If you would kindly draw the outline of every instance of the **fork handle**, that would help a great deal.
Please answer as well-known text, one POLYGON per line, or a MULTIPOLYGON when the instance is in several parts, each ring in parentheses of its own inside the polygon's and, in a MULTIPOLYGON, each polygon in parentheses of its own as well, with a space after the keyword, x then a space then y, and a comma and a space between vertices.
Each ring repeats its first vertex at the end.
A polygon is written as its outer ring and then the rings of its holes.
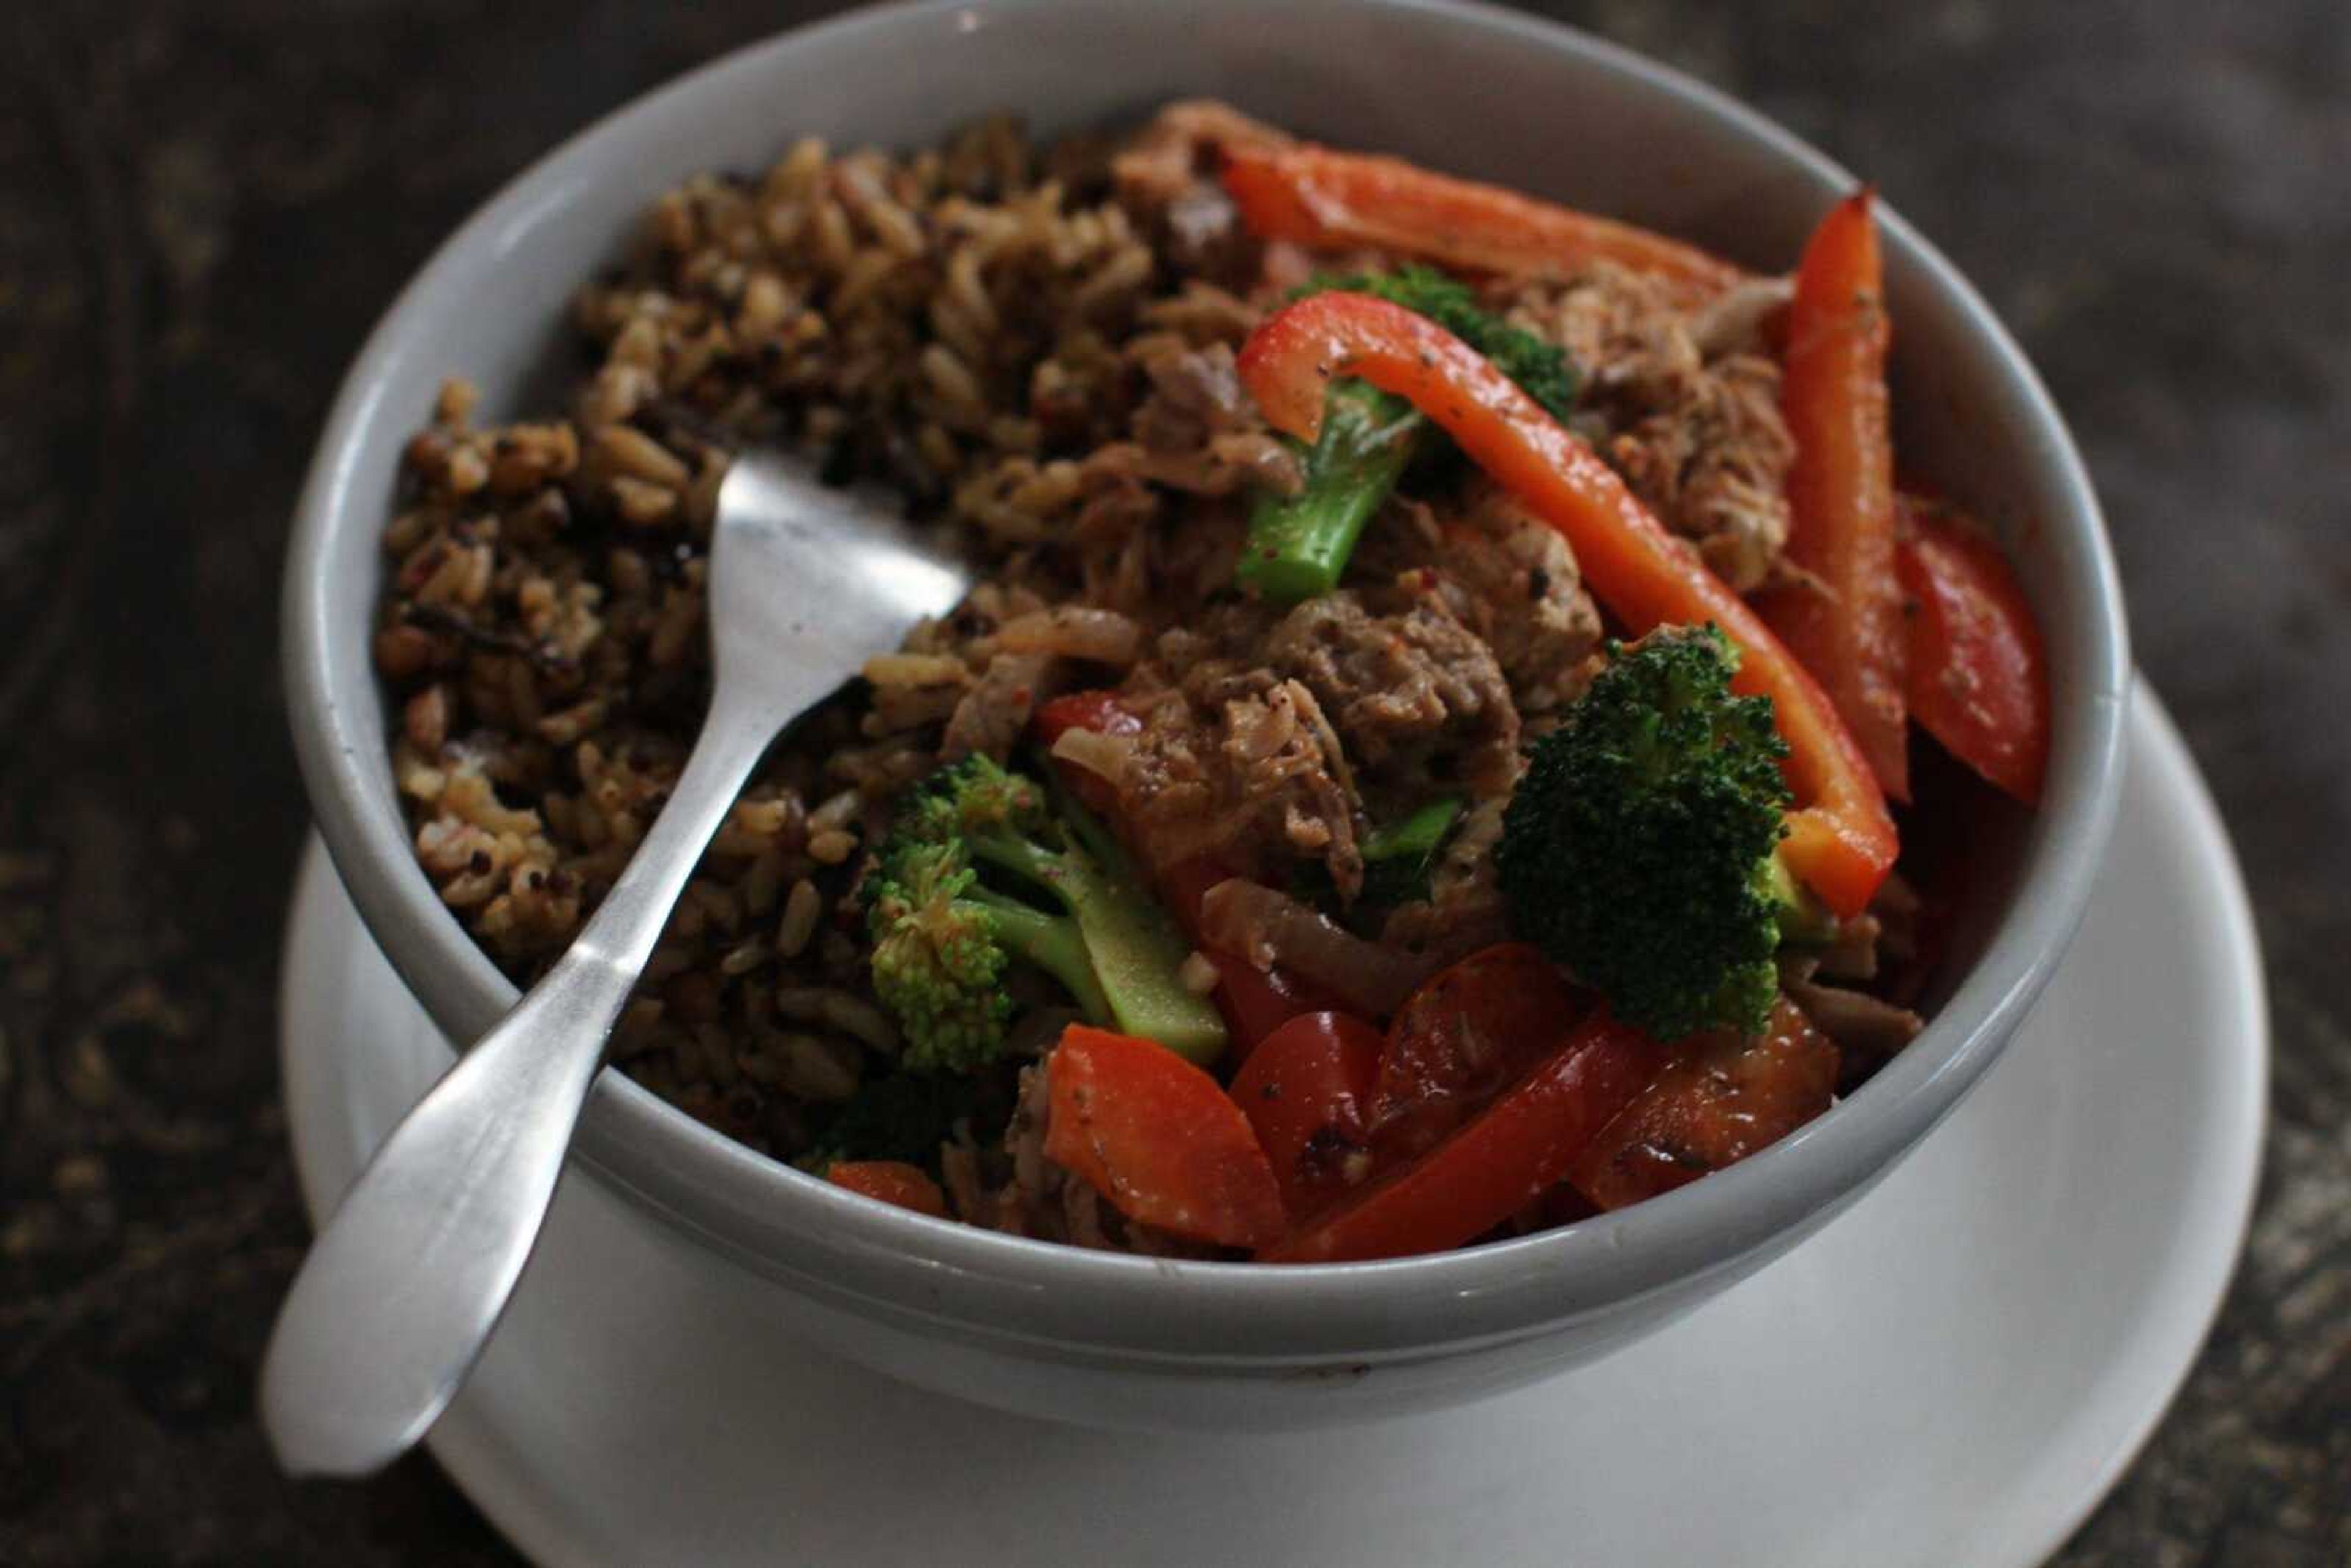
POLYGON ((697 742, 669 800, 591 918, 559 963, 408 1112, 355 1180, 303 1265, 273 1329, 261 1379, 262 1418, 282 1465, 290 1472, 357 1477, 379 1469, 416 1442, 448 1404, 496 1326, 537 1239, 609 1036, 695 866, 790 706, 762 704, 758 712, 729 700, 722 680, 697 742))

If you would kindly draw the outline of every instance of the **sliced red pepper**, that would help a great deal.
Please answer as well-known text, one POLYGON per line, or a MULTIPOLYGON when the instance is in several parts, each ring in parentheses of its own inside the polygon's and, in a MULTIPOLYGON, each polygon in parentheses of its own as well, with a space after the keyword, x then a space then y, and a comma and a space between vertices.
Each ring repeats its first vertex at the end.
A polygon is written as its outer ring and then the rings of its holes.
POLYGON ((1384 1155, 1409 1156, 1427 1149, 1535 1063, 1587 1008, 1555 966, 1529 943, 1508 943, 1482 949, 1426 980, 1398 1009, 1390 1023, 1379 1065, 1374 1117, 1376 1140, 1384 1155))
POLYGON ((1709 287, 1723 287, 1745 277, 1740 269, 1693 246, 1629 225, 1537 200, 1513 191, 1437 173, 1397 159, 1295 144, 1225 148, 1224 183, 1252 235, 1316 246, 1371 246, 1468 270, 1510 275, 1566 275, 1602 260, 1709 287))
POLYGON ((1573 1186, 1604 1210, 1622 1207, 1719 1170, 1771 1144, 1828 1109, 1838 1073, 1839 1051, 1794 1005, 1782 998, 1763 1034, 1750 1040, 1727 1032, 1698 1036, 1677 1045, 1672 1064, 1583 1148, 1566 1173, 1573 1186))
POLYGON ((1792 517, 1785 558, 1804 578, 1758 596, 1757 607, 1780 638, 1823 685, 1886 793, 1908 800, 1904 674, 1907 648, 1896 562, 1896 509, 1886 363, 1890 334, 1871 192, 1865 188, 1834 208, 1814 233, 1801 260, 1788 319, 1782 405, 1797 449, 1785 484, 1792 517))
POLYGON ((2006 557, 1981 530, 1931 505, 1905 504, 1905 537, 1897 557, 1903 586, 1911 600, 1909 689, 1911 710, 1922 727, 1976 773, 2026 804, 2037 804, 2048 758, 2051 720, 2045 654, 2037 622, 2006 557))
POLYGON ((1230 1084, 1230 1096, 1248 1118, 1270 1160, 1292 1223, 1322 1211, 1370 1175, 1374 1165, 1370 1141, 1372 1109, 1384 1037, 1374 1025, 1343 1012, 1320 1011, 1291 1018, 1259 1044, 1230 1084))
POLYGON ((1123 704, 1116 691, 1095 687, 1069 693, 1048 700, 1035 710, 1030 721, 1040 742, 1048 748, 1070 729, 1081 729, 1109 735, 1130 735, 1141 733, 1142 718, 1123 704))
POLYGON ((1603 1014, 1585 1019, 1532 1071, 1426 1155, 1384 1176, 1259 1255, 1268 1261, 1310 1262, 1374 1259, 1444 1250, 1467 1243, 1502 1222, 1556 1185, 1584 1144, 1656 1076, 1663 1061, 1662 1048, 1644 1034, 1603 1014))
POLYGON ((1670 535, 1588 446, 1560 426, 1509 379, 1460 340, 1416 313, 1368 296, 1328 291, 1290 304, 1262 325, 1241 350, 1239 373, 1271 424, 1310 444, 1319 432, 1326 387, 1333 377, 1353 374, 1406 399, 1443 427, 1486 473, 1567 538, 1594 594, 1636 636, 1661 623, 1717 623, 1743 652, 1736 688, 1772 698, 1779 729, 1792 748, 1786 770, 1798 802, 1782 851, 1793 872, 1841 915, 1862 913, 1896 859, 1899 842, 1881 788, 1825 693, 1748 605, 1670 535))
POLYGON ((1338 1000, 1279 969, 1260 970, 1245 958, 1208 952, 1219 977, 1213 997, 1227 1022, 1230 1036, 1228 1061, 1245 1064, 1258 1045, 1288 1022, 1301 1016, 1338 1007, 1338 1000))
POLYGON ((1042 1152, 1058 1166, 1090 1184, 1127 1218, 1193 1239, 1242 1248, 1260 1246, 1281 1233, 1285 1221, 1280 1188, 1249 1122, 1210 1074, 1153 1041, 1075 1025, 1067 1030, 1048 1061, 1049 1121, 1042 1152))
POLYGON ((836 1161, 825 1170, 825 1178, 833 1184, 879 1201, 943 1219, 949 1217, 940 1186, 922 1168, 908 1163, 894 1161, 836 1161))

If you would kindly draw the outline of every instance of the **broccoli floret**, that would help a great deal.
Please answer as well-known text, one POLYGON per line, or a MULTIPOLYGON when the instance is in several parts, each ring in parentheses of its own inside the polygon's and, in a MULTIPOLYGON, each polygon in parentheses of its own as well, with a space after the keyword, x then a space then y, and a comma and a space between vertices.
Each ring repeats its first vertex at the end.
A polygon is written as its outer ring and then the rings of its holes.
POLYGON ((1364 897, 1368 902, 1391 905, 1429 897, 1437 858, 1464 810, 1465 801, 1459 797, 1446 797, 1425 804, 1402 820, 1367 832, 1359 847, 1365 865, 1364 897))
POLYGON ((1361 890, 1351 909, 1341 910, 1337 888, 1322 861, 1301 860, 1289 881, 1290 895, 1324 910, 1340 914, 1343 923, 1367 934, 1375 934, 1384 915, 1400 904, 1429 898, 1438 855, 1466 807, 1460 797, 1444 797, 1423 805, 1405 817, 1366 832, 1359 844, 1364 870, 1361 890))
POLYGON ((1617 1016, 1668 1040, 1708 1028, 1762 1029, 1776 994, 1781 907, 1774 883, 1789 794, 1779 767, 1788 748, 1775 731, 1770 699, 1732 695, 1737 651, 1717 627, 1662 629, 1633 646, 1611 643, 1608 664, 1559 727, 1538 742, 1507 813, 1496 859, 1500 888, 1519 930, 1608 998, 1617 1016))
POLYGON ((873 949, 870 965, 877 995, 896 1016, 907 1039, 907 1060, 917 1067, 967 1070, 993 1058, 1000 1048, 1012 1008, 1000 982, 1009 958, 1007 936, 997 913, 977 894, 977 875, 958 844, 912 840, 888 845, 862 890, 873 949))
MULTIPOLYGON (((1353 379, 1335 382, 1327 394, 1322 434, 1305 458, 1305 483, 1295 496, 1261 497, 1252 512, 1247 546, 1236 570, 1239 580, 1270 600, 1293 603, 1335 589, 1364 528, 1414 458, 1435 440, 1425 419, 1405 401, 1353 379)), ((1316 277, 1299 295, 1340 291, 1370 293, 1423 315, 1461 339, 1509 376, 1555 417, 1566 418, 1580 391, 1580 376, 1563 350, 1481 309, 1471 288, 1432 267, 1411 266, 1396 273, 1316 277)))
POLYGON ((1013 1070, 1008 1067, 966 1075, 902 1070, 862 1084, 850 1098, 835 1106, 809 1106, 809 1113, 818 1123, 814 1141, 795 1163, 819 1175, 838 1160, 901 1160, 936 1169, 940 1146, 952 1137, 959 1120, 983 1136, 1005 1125, 1016 1095, 1013 1070))
POLYGON ((880 852, 863 889, 876 994, 902 1024, 907 1065, 924 1071, 969 1071, 1001 1056, 1012 1008, 1002 983, 1008 961, 1022 959, 1059 979, 1089 1020, 1154 1040, 1197 1061, 1212 1061, 1225 1045, 1224 1025, 1211 1004, 1185 988, 1176 975, 1190 949, 1170 917, 1149 895, 1120 849, 1081 807, 982 756, 944 767, 919 786, 880 852), (1057 915, 982 882, 984 868, 1004 873, 1024 889, 1049 895, 1062 910, 1057 915))
POLYGON ((1464 341, 1510 378, 1555 418, 1564 420, 1572 411, 1582 388, 1578 370, 1562 349, 1499 318, 1479 306, 1472 287, 1427 266, 1408 266, 1395 273, 1316 277, 1300 295, 1333 291, 1369 293, 1424 316, 1464 341))

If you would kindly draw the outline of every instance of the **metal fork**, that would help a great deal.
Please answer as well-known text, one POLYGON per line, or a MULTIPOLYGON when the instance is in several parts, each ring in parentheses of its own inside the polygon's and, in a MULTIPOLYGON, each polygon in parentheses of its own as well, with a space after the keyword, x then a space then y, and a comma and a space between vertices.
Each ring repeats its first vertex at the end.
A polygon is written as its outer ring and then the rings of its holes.
POLYGON ((673 794, 619 878, 564 956, 402 1119, 356 1180, 304 1262, 274 1327, 261 1376, 262 1418, 282 1466, 292 1474, 362 1475, 381 1468, 419 1440, 450 1402, 496 1327, 535 1243, 610 1034, 699 857, 771 740, 793 719, 840 687, 872 653, 895 648, 917 621, 950 611, 969 587, 966 570, 872 497, 821 486, 791 461, 754 452, 737 459, 719 490, 707 585, 715 684, 707 717, 673 794))

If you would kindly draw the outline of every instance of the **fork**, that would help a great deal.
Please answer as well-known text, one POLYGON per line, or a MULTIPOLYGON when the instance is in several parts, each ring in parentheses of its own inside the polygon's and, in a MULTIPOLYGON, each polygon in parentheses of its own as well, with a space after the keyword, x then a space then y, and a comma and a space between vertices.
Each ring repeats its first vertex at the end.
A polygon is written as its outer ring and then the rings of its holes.
POLYGON ((618 879, 561 959, 406 1113, 354 1182, 308 1254, 278 1314, 260 1381, 262 1419, 282 1467, 290 1473, 359 1477, 381 1468, 418 1441, 451 1401, 494 1331, 535 1244, 611 1030, 700 855, 771 741, 789 723, 839 688, 872 653, 895 648, 918 622, 950 611, 969 587, 967 569, 869 493, 824 486, 795 461, 755 451, 736 459, 718 493, 707 583, 714 685, 706 719, 672 795, 618 879))

